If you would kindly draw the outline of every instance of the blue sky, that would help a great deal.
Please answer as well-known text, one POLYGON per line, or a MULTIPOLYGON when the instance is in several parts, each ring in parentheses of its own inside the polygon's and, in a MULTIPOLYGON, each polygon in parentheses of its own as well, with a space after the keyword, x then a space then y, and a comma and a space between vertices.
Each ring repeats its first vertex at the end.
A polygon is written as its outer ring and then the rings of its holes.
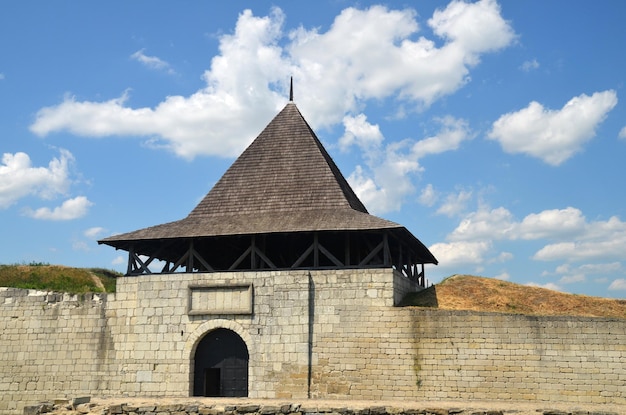
POLYGON ((0 19, 0 222, 3 236, 0 263, 35 262, 126 270, 126 253, 96 244, 99 238, 183 218, 202 198, 244 148, 287 102, 289 77, 294 76, 295 101, 370 212, 404 225, 432 250, 441 265, 427 267, 427 278, 434 283, 452 274, 473 274, 582 294, 622 298, 626 296, 626 111, 625 2, 573 1, 385 2, 328 0, 312 3, 276 1, 188 2, 135 1, 83 2, 11 2, 4 4, 0 19))

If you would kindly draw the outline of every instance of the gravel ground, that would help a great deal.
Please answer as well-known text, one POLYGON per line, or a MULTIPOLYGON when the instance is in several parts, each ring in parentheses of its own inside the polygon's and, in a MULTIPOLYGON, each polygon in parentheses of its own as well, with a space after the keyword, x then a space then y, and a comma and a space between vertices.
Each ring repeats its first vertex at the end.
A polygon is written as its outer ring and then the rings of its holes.
POLYGON ((109 406, 119 404, 128 404, 132 406, 140 406, 182 404, 190 404, 195 403, 206 406, 211 406, 217 409, 228 406, 245 405, 278 406, 287 404, 300 405, 302 410, 309 412, 314 412, 320 409, 347 408, 355 410, 376 407, 384 407, 391 412, 395 412, 394 409, 439 409, 461 411, 465 413, 484 413, 488 411, 500 411, 504 414, 529 415, 546 414, 622 414, 626 415, 626 405, 598 405, 579 403, 558 403, 503 401, 377 401, 355 400, 308 400, 286 399, 275 400, 269 399, 235 398, 201 398, 197 397, 177 398, 91 398, 91 405, 90 413, 101 414, 103 409, 109 406))

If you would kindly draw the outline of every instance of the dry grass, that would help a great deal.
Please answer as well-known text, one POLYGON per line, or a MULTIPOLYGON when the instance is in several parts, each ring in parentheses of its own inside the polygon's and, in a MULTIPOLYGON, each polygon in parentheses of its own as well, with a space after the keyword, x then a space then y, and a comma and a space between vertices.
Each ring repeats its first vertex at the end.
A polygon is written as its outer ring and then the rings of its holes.
POLYGON ((404 305, 431 307, 450 310, 468 310, 536 315, 605 317, 616 318, 626 318, 626 300, 601 298, 581 295, 567 294, 547 289, 522 285, 495 279, 464 275, 455 275, 421 292, 410 295, 404 301, 404 305))

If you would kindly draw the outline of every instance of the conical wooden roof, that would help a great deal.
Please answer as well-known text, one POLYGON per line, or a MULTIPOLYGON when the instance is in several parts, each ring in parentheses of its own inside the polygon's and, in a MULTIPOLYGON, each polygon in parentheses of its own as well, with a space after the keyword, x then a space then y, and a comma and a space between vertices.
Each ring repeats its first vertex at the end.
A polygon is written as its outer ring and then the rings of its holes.
POLYGON ((231 166, 211 190, 185 219, 106 238, 98 242, 126 250, 130 242, 137 241, 264 234, 333 231, 358 231, 395 229, 427 252, 427 262, 436 263, 436 259, 407 229, 395 223, 369 214, 293 102, 289 102, 231 166))

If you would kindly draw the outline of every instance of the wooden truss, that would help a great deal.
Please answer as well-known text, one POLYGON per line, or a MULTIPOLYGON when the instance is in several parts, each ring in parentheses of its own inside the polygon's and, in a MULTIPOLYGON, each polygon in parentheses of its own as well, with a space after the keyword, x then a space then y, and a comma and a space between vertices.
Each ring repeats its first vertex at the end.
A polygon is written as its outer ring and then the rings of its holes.
POLYGON ((129 255, 127 275, 135 275, 159 273, 243 271, 254 270, 380 268, 391 267, 422 286, 425 286, 424 263, 420 261, 416 253, 411 251, 406 244, 389 232, 362 234, 338 234, 330 235, 314 232, 297 238, 284 236, 278 240, 266 235, 250 235, 216 242, 198 239, 186 239, 167 242, 161 241, 157 249, 149 249, 139 244, 134 244, 129 247, 129 255), (150 266, 157 263, 162 266, 159 272, 152 270, 150 266))

